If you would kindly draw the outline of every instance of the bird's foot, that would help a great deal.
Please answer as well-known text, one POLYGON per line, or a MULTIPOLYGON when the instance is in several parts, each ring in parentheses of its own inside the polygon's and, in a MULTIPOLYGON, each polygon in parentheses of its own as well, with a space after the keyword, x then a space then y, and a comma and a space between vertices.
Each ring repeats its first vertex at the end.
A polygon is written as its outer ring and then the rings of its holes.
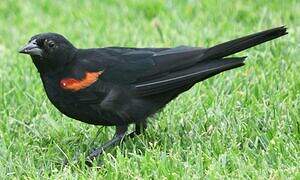
POLYGON ((104 144, 98 148, 94 149, 89 155, 86 160, 86 165, 91 166, 92 166, 93 159, 94 161, 98 156, 102 155, 105 150, 111 147, 113 147, 121 143, 124 138, 125 138, 128 126, 127 125, 125 126, 117 126, 116 128, 116 132, 113 138, 109 141, 104 144))
POLYGON ((95 149, 90 153, 85 162, 87 166, 88 165, 90 168, 93 164, 93 161, 98 157, 102 155, 105 150, 109 148, 117 145, 121 143, 125 140, 129 138, 132 138, 140 134, 140 132, 132 131, 134 132, 132 132, 128 134, 115 135, 115 137, 111 140, 106 143, 100 147, 95 149))
POLYGON ((88 156, 86 159, 85 163, 90 167, 93 165, 93 161, 98 157, 102 155, 104 151, 121 143, 125 140, 129 138, 132 138, 140 134, 146 129, 147 125, 144 121, 143 123, 139 124, 136 124, 136 130, 128 134, 126 134, 128 126, 117 126, 116 128, 116 132, 114 136, 111 140, 107 142, 103 145, 98 148, 94 149, 93 150, 88 156))

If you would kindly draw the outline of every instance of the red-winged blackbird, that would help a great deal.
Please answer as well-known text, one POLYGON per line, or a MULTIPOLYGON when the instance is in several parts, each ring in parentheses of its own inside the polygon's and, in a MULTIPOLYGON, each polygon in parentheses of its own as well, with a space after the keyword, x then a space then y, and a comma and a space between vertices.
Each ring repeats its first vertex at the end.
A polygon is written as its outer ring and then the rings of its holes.
POLYGON ((90 154, 89 158, 93 159, 104 151, 103 150, 120 142, 126 135, 127 128, 129 124, 135 124, 136 128, 130 135, 140 134, 142 130, 146 128, 146 118, 155 113, 162 108, 181 93, 188 90, 195 84, 224 71, 242 66, 246 57, 226 57, 228 56, 265 42, 287 34, 286 27, 279 27, 240 38, 208 48, 203 48, 183 46, 172 48, 141 48, 111 47, 92 49, 79 49, 75 47, 65 38, 61 35, 53 33, 49 33, 39 34, 32 37, 27 45, 20 50, 20 53, 29 54, 40 75, 47 95, 52 104, 61 112, 71 118, 94 125, 112 126, 116 126, 116 132, 114 138, 90 154))

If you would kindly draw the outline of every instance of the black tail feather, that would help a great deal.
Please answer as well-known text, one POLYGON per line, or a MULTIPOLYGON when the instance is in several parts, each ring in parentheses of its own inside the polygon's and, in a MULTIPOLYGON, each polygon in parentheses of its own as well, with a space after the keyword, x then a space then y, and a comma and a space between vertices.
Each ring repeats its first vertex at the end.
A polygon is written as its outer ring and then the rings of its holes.
POLYGON ((228 56, 260 44, 285 35, 288 34, 287 30, 288 29, 283 26, 282 26, 257 33, 243 37, 223 43, 207 49, 207 51, 201 59, 217 59, 228 56))
POLYGON ((246 57, 231 57, 225 58, 228 56, 260 44, 282 36, 288 34, 286 28, 282 26, 243 37, 223 43, 207 49, 194 49, 189 50, 185 49, 175 49, 171 50, 166 53, 161 53, 156 55, 155 58, 156 65, 160 67, 160 72, 168 70, 168 74, 162 77, 156 78, 138 83, 135 85, 138 95, 145 96, 169 91, 183 87, 190 87, 194 84, 227 70, 233 69, 244 65, 244 61, 246 57))

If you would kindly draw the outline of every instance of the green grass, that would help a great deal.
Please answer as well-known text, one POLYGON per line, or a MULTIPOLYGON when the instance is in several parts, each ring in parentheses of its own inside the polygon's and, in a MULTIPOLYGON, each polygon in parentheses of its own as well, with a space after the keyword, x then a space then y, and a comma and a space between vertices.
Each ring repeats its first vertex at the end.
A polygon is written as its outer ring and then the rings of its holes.
POLYGON ((0 2, 0 161, 0 179, 13 178, 29 179, 42 177, 51 179, 94 178, 98 177, 115 179, 130 178, 196 179, 205 177, 216 179, 222 178, 273 179, 300 178, 300 63, 299 59, 300 19, 300 2, 296 0, 247 0, 243 1, 213 0, 194 0, 154 1, 126 0, 118 2, 113 0, 93 1, 34 1, 9 0, 0 2), (51 31, 63 34, 78 47, 127 46, 136 46, 141 47, 150 46, 165 47, 183 45, 208 46, 248 34, 280 25, 288 25, 290 35, 251 49, 240 55, 248 55, 247 63, 244 67, 224 73, 197 85, 168 105, 161 113, 150 119, 150 126, 145 134, 107 152, 98 162, 98 167, 88 168, 74 161, 66 168, 61 165, 65 156, 70 159, 77 154, 82 162, 88 150, 99 145, 113 136, 114 128, 108 127, 102 128, 100 135, 93 145, 88 145, 97 133, 98 127, 75 121, 60 114, 51 104, 46 97, 38 74, 29 57, 18 54, 17 50, 34 34, 51 31))

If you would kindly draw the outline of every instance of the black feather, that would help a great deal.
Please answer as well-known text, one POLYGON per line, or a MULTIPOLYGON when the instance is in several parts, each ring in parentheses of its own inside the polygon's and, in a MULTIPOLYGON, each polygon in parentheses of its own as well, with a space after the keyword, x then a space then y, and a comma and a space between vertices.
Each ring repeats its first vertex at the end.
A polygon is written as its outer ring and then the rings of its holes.
POLYGON ((223 43, 210 48, 206 51, 204 56, 200 59, 215 59, 225 57, 236 53, 260 44, 282 36, 288 34, 287 29, 283 26, 281 27, 275 28, 257 33, 240 38, 223 43))
POLYGON ((161 93, 167 91, 188 85, 196 83, 203 80, 227 70, 242 66, 246 57, 227 58, 198 63, 194 66, 190 68, 179 71, 173 72, 161 78, 156 79, 149 81, 144 82, 135 86, 139 95, 144 96, 161 93))
POLYGON ((219 73, 237 67, 242 66, 245 58, 223 58, 246 49, 287 34, 285 26, 264 31, 226 42, 207 49, 199 48, 192 48, 184 47, 171 49, 159 52, 154 55, 153 60, 157 67, 156 72, 162 76, 154 76, 151 74, 152 79, 147 77, 136 82, 135 86, 136 93, 142 96, 150 95, 168 91, 173 88, 177 88, 192 83, 196 83, 219 73))

